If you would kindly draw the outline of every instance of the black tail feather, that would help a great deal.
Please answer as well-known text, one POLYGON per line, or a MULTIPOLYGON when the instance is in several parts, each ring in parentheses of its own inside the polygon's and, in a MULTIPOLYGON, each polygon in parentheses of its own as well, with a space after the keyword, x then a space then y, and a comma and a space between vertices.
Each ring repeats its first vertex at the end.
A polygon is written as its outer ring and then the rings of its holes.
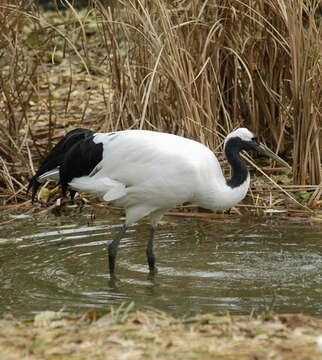
MULTIPOLYGON (((32 178, 29 183, 27 190, 27 194, 32 187, 32 202, 34 202, 35 197, 40 186, 40 184, 37 179, 43 174, 58 167, 63 163, 66 152, 75 144, 93 134, 93 131, 88 129, 78 128, 67 133, 55 146, 44 160, 36 173, 32 178)), ((71 193, 72 198, 74 194, 71 193)))
MULTIPOLYGON (((102 159, 103 153, 103 144, 93 141, 93 136, 87 136, 76 143, 69 148, 60 167, 60 183, 63 195, 65 197, 67 190, 72 191, 68 187, 73 178, 78 178, 84 176, 89 175, 96 166, 102 159)), ((71 193, 71 197, 75 194, 71 193)))

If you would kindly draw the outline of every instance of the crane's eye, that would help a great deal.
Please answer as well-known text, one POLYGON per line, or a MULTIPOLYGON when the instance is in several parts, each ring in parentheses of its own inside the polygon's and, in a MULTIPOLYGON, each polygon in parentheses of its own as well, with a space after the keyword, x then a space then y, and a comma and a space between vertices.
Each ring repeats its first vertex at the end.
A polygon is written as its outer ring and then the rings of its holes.
POLYGON ((253 137, 252 140, 253 142, 258 143, 259 143, 259 141, 257 137, 253 137))

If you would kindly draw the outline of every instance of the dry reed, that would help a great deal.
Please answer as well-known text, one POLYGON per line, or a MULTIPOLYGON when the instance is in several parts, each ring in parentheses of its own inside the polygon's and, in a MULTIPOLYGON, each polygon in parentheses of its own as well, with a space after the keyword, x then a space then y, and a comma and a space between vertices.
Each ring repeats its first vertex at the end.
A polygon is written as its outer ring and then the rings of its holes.
POLYGON ((239 126, 248 126, 274 149, 293 164, 293 184, 316 185, 309 204, 319 204, 321 191, 318 185, 322 183, 321 160, 321 117, 322 81, 321 71, 322 25, 320 1, 276 0, 249 1, 245 0, 174 1, 152 0, 111 1, 109 6, 98 0, 91 1, 94 6, 78 11, 66 0, 67 11, 43 12, 37 5, 37 1, 14 1, 0 4, 1 59, 0 84, 2 92, 0 103, 0 189, 4 203, 25 199, 25 186, 35 167, 33 161, 38 161, 67 130, 77 126, 106 131, 128 128, 146 128, 175 133, 199 140, 218 152, 226 133, 239 126))

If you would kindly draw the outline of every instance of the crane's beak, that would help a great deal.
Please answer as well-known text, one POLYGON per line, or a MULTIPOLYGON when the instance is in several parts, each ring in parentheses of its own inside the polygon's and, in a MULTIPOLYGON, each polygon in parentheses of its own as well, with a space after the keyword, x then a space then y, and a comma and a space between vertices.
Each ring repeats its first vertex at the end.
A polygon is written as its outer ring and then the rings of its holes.
POLYGON ((281 164, 281 165, 291 169, 291 166, 285 161, 277 155, 265 145, 262 143, 258 142, 255 146, 256 150, 263 154, 264 154, 274 160, 281 164))

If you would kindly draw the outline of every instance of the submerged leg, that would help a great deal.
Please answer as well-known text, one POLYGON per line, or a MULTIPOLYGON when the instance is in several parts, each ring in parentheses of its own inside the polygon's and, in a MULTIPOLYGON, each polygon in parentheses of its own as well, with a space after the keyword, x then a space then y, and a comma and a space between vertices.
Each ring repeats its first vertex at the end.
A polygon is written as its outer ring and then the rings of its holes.
POLYGON ((150 237, 149 238, 147 247, 146 251, 148 264, 149 266, 150 273, 155 273, 156 270, 155 265, 155 257, 153 251, 153 242, 155 230, 154 227, 151 227, 150 237))
POLYGON ((127 228, 126 224, 124 224, 119 232, 113 240, 109 245, 108 248, 109 268, 110 273, 110 277, 113 278, 115 277, 115 260, 119 243, 121 239, 125 233, 127 229, 127 228))
POLYGON ((157 269, 155 266, 155 257, 153 251, 153 242, 155 231, 160 220, 164 214, 167 210, 168 209, 160 209, 155 211, 150 214, 151 224, 151 230, 146 251, 148 264, 149 265, 150 275, 154 275, 157 271, 157 269))

